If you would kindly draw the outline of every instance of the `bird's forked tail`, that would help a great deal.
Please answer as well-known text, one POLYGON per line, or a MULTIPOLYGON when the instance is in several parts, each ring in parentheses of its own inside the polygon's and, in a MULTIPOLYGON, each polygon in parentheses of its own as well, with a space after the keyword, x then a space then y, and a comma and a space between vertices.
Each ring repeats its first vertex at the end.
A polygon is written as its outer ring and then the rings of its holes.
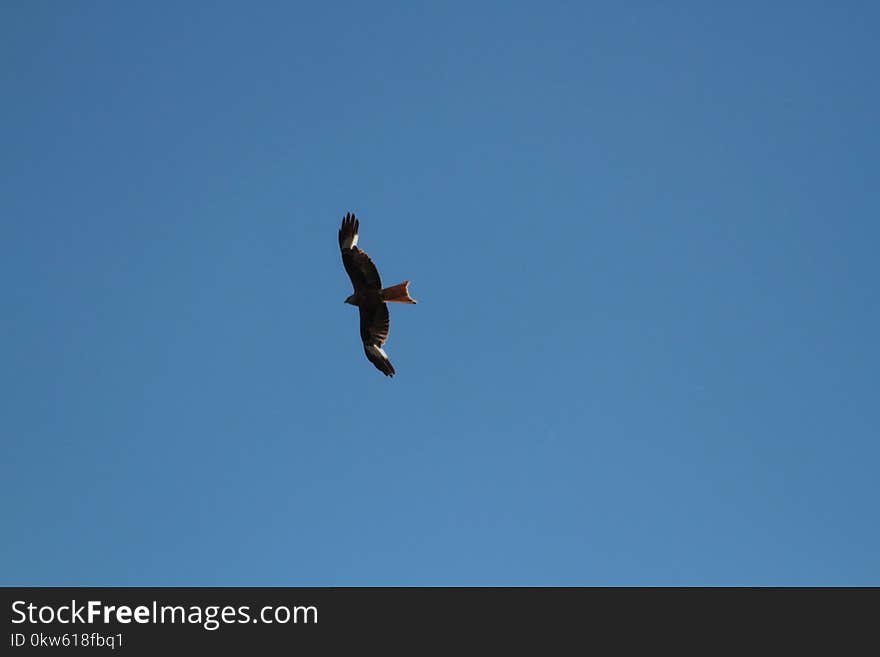
POLYGON ((418 303, 410 297, 408 290, 409 281, 405 281, 399 284, 382 289, 381 292, 382 299, 387 302, 395 302, 413 304, 418 303))

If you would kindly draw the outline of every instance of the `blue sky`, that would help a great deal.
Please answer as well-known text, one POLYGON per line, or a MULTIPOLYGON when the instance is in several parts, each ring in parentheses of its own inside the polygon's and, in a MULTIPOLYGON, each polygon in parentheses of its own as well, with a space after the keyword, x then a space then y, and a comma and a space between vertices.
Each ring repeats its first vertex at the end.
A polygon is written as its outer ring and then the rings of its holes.
POLYGON ((16 3, 0 8, 0 275, 4 313, 0 319, 1 583, 38 585, 880 585, 878 345, 879 93, 876 82, 878 8, 875 3, 311 3, 16 3), (387 380, 364 357, 335 234, 346 210, 361 218, 361 246, 374 258, 387 285, 409 278, 417 306, 392 306, 388 351, 399 375, 387 380))

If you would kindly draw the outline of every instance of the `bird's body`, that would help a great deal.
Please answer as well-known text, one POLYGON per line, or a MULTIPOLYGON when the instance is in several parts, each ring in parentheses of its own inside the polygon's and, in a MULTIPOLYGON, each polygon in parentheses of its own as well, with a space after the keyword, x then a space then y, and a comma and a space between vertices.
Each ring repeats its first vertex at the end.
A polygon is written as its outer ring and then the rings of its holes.
POLYGON ((365 305, 367 306, 380 303, 384 301, 381 294, 381 290, 375 289, 369 289, 367 290, 362 290, 349 296, 345 302, 351 305, 358 306, 365 305))
POLYGON ((339 243, 343 264, 353 284, 354 292, 344 302, 358 307, 360 316, 360 332, 366 356, 378 369, 388 376, 394 376, 395 370, 382 347, 388 338, 390 320, 386 302, 417 303, 409 296, 408 289, 409 281, 383 289, 379 275, 375 265, 366 253, 357 247, 359 222, 353 214, 347 213, 343 219, 339 234, 339 243))

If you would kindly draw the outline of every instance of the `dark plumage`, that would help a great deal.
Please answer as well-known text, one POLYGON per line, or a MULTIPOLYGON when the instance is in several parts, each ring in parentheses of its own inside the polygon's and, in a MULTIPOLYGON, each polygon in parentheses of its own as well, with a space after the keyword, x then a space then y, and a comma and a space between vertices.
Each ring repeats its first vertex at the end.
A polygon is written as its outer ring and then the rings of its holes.
POLYGON ((388 338, 390 321, 388 308, 386 302, 417 303, 408 295, 408 281, 383 289, 377 268, 368 255, 357 247, 359 222, 354 214, 347 213, 343 219, 339 234, 339 243, 344 267, 352 282, 354 293, 347 298, 346 303, 359 307, 360 317, 360 332, 366 356, 381 372, 388 376, 394 376, 395 370, 382 346, 388 338))

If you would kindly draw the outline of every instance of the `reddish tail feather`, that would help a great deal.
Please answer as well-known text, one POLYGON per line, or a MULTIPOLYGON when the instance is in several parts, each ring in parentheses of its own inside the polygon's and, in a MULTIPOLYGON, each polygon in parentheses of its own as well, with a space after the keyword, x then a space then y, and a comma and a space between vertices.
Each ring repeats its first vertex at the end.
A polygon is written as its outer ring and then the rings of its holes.
POLYGON ((413 304, 418 303, 410 297, 408 289, 409 281, 405 281, 399 284, 382 289, 381 294, 383 300, 389 302, 395 302, 413 304))

